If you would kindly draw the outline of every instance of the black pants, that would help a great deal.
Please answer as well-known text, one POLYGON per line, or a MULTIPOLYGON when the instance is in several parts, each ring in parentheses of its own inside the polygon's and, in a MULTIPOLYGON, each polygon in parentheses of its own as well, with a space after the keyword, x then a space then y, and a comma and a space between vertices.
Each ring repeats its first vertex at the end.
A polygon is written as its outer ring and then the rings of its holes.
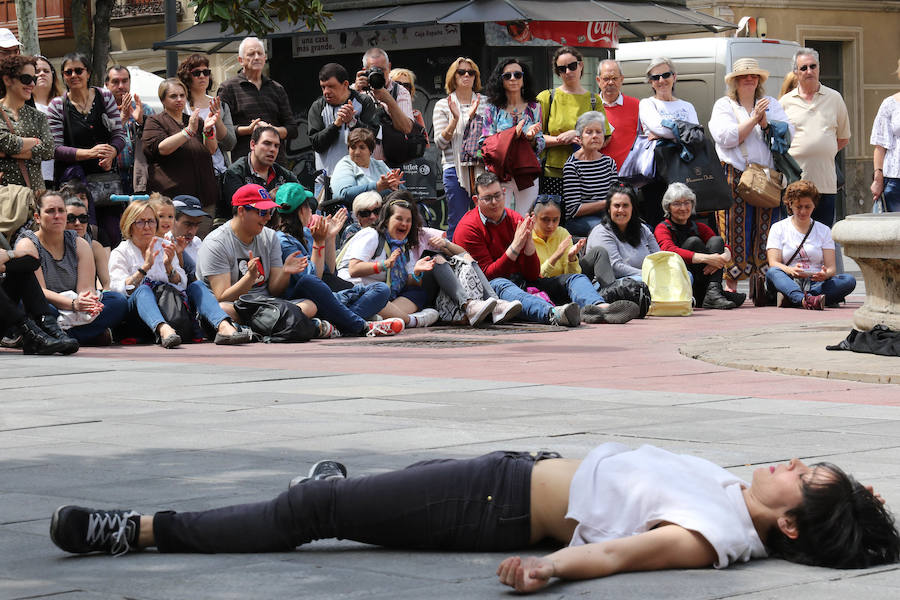
MULTIPOLYGON (((708 275, 704 274, 703 270, 705 265, 701 263, 695 263, 686 265, 689 271, 693 276, 693 295, 696 302, 696 306, 702 306, 703 301, 710 281, 722 281, 723 269, 720 269, 708 275)), ((714 236, 708 239, 705 244, 698 236, 693 236, 685 240, 681 246, 682 248, 696 253, 707 254, 721 254, 725 249, 725 244, 724 239, 720 236, 714 236)))
POLYGON ((297 485, 270 501, 191 513, 160 512, 154 516, 154 535, 159 552, 237 553, 286 551, 316 539, 337 538, 396 548, 483 551, 511 550, 526 547, 530 539, 530 488, 533 463, 541 459, 559 457, 554 453, 527 453, 498 451, 473 459, 461 460, 445 459, 420 462, 401 470, 356 478, 307 482, 297 485))
POLYGON ((607 250, 601 246, 592 246, 580 260, 580 265, 583 273, 594 282, 602 289, 612 284, 616 279, 607 250))
POLYGON ((40 266, 39 261, 31 256, 10 259, 5 265, 6 269, 6 275, 0 282, 0 333, 5 333, 9 328, 22 322, 26 317, 39 318, 43 315, 51 313, 49 306, 34 273, 35 269, 40 266), (20 303, 25 309, 23 313, 20 303))

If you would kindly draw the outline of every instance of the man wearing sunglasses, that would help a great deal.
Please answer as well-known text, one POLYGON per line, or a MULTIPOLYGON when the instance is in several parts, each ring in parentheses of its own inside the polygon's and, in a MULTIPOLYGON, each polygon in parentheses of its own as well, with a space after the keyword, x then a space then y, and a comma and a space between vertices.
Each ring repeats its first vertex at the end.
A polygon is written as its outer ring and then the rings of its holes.
POLYGON ((793 71, 798 76, 798 87, 784 95, 779 101, 796 129, 789 152, 803 169, 803 179, 813 182, 820 193, 820 200, 812 215, 813 219, 831 227, 834 222, 837 191, 837 177, 834 156, 848 144, 851 133, 847 108, 841 95, 836 91, 821 84, 819 80, 820 70, 819 54, 812 48, 801 48, 794 54, 793 71))
POLYGON ((126 67, 117 64, 108 68, 105 83, 106 88, 112 93, 119 108, 122 123, 126 136, 125 148, 118 154, 118 169, 122 179, 125 193, 130 194, 133 190, 146 191, 147 182, 146 163, 142 156, 141 139, 145 118, 154 114, 152 107, 143 105, 139 97, 130 93, 131 80, 129 71, 126 67), (140 183, 136 188, 134 183, 134 170, 136 161, 143 165, 143 176, 139 177, 140 183))
MULTIPOLYGON (((238 188, 231 200, 233 216, 230 220, 210 233, 203 241, 197 256, 196 277, 208 285, 222 308, 237 323, 239 319, 232 303, 243 294, 279 296, 286 290, 291 274, 304 272, 308 262, 308 258, 299 256, 300 252, 290 254, 283 262, 280 243, 275 232, 266 226, 274 210, 278 206, 264 187, 251 183, 238 188)), ((315 315, 316 305, 308 299, 296 302, 309 318, 315 315)))
POLYGON ((217 224, 230 218, 229 207, 233 196, 239 188, 248 184, 252 184, 264 187, 273 198, 279 186, 289 182, 298 183, 297 177, 293 173, 276 162, 281 144, 281 139, 276 129, 268 125, 255 129, 251 136, 249 154, 234 161, 225 172, 222 181, 222 195, 216 209, 216 220, 217 224))

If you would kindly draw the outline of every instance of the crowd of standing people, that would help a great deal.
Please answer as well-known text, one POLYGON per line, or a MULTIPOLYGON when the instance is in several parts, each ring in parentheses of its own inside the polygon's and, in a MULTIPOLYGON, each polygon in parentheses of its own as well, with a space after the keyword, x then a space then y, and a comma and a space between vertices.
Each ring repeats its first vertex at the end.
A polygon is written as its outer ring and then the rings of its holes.
MULTIPOLYGON (((603 294, 622 279, 642 283, 643 261, 657 252, 671 252, 682 258, 696 308, 732 309, 745 304, 736 282, 757 276, 782 295, 781 304, 818 310, 841 302, 856 287, 852 276, 841 273, 830 231, 837 188, 833 155, 849 142, 849 121, 842 97, 819 82, 819 56, 809 47, 798 50, 792 62, 796 86, 776 98, 764 92, 769 73, 752 58, 739 58, 725 77, 727 94, 716 102, 706 128, 691 103, 676 96, 677 66, 665 56, 651 60, 645 72, 650 94, 641 100, 623 94, 624 74, 613 58, 598 62, 595 94, 584 87, 585 60, 577 48, 560 47, 551 60, 561 85, 539 92, 526 60, 504 58, 484 76, 474 58, 458 57, 449 67, 443 82, 447 95, 434 106, 432 140, 439 153, 447 210, 447 232, 428 226, 398 167, 392 135, 413 135, 425 120, 413 107, 415 73, 393 66, 383 49, 369 48, 355 77, 337 62, 324 65, 318 75, 322 96, 309 107, 308 132, 320 174, 314 190, 305 190, 284 163, 285 144, 299 133, 285 88, 265 74, 265 43, 251 36, 239 44, 240 72, 214 89, 208 56, 191 54, 158 89, 162 110, 156 113, 130 90, 130 71, 116 64, 107 69, 105 87, 89 86, 93 66, 87 56, 71 52, 60 61, 62 88, 52 61, 11 51, 0 63, 0 168, 5 184, 26 187, 38 197, 33 214, 10 241, 15 247, 2 258, 4 300, 20 308, 4 315, 8 343, 24 343, 23 331, 32 331, 27 351, 57 353, 59 341, 91 344, 153 339, 166 348, 207 338, 232 345, 253 339, 236 305, 244 295, 287 298, 314 326, 315 336, 390 335, 442 321, 475 325, 520 319, 547 324, 624 323, 646 313, 635 298, 603 294), (659 176, 635 184, 620 172, 644 139, 652 144, 680 144, 685 133, 710 137, 732 196, 728 209, 697 214, 702 201, 689 185, 659 176), (752 165, 774 170, 776 140, 799 165, 803 177, 786 188, 784 207, 758 205, 744 199, 740 180, 752 165), (173 292, 189 309, 191 326, 174 327, 168 320, 173 292), (151 201, 111 202, 111 193, 149 192, 151 201), (21 289, 28 270, 28 263, 45 302, 21 289), (60 327, 40 328, 57 313, 60 327)), ((883 102, 873 130, 875 173, 872 191, 892 211, 897 205, 896 97, 883 102)))

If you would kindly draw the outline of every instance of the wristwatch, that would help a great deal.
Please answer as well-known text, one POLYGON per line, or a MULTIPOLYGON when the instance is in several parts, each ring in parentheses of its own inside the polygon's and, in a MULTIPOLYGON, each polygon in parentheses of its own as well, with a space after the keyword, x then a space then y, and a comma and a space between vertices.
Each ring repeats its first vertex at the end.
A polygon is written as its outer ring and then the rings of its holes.
POLYGON ((11 250, 6 250, 7 255, 10 260, 15 259, 16 257, 15 251, 10 249, 11 250))

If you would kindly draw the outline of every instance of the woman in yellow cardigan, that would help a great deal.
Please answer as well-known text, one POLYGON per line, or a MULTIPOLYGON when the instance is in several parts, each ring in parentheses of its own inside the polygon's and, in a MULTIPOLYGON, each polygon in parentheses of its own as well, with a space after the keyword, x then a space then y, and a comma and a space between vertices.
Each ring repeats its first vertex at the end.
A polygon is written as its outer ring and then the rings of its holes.
POLYGON ((584 239, 574 244, 568 231, 560 226, 561 208, 555 196, 541 195, 536 200, 531 210, 535 224, 532 235, 537 254, 541 263, 540 279, 528 282, 528 286, 536 288, 546 293, 552 302, 559 305, 574 301, 582 307, 582 321, 586 323, 625 323, 638 316, 641 308, 634 302, 622 300, 608 304, 597 291, 589 278, 581 273, 578 256, 585 244, 584 239))

